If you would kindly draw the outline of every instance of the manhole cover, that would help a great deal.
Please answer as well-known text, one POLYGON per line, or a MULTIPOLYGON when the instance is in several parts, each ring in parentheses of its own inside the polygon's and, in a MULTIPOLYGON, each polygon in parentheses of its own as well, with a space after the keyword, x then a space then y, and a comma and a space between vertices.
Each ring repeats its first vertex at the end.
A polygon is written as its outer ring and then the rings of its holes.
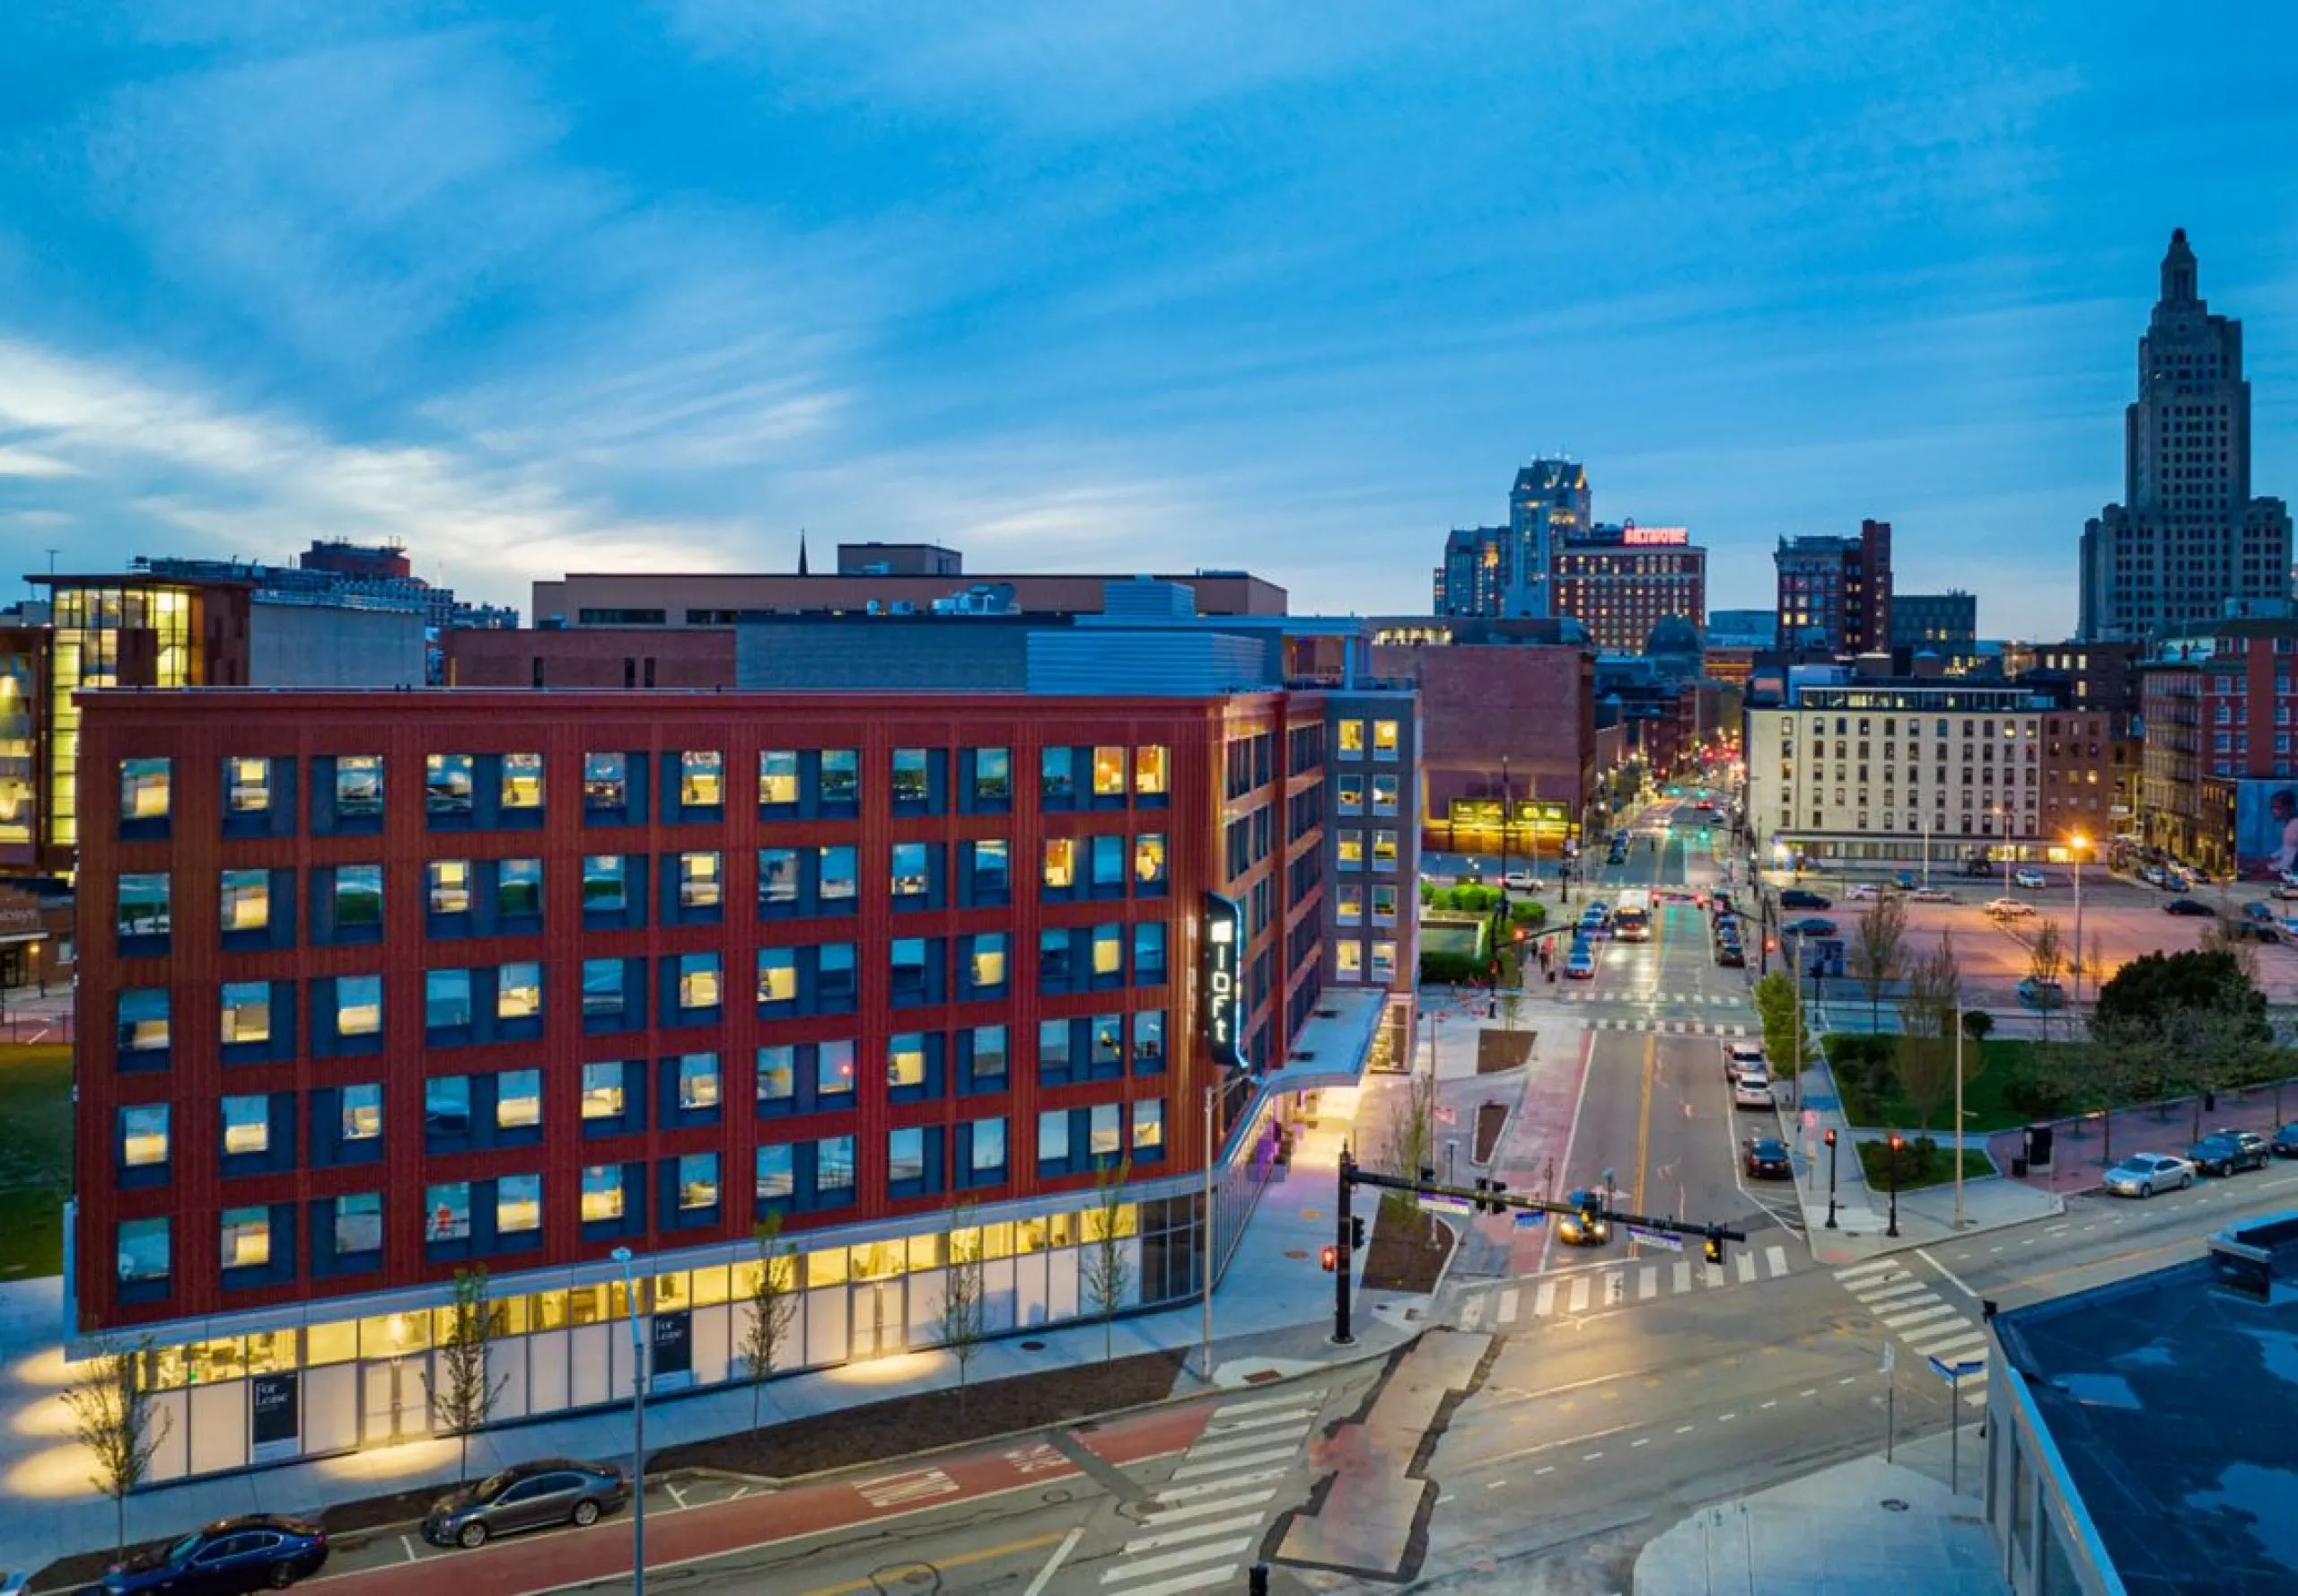
POLYGON ((1282 1256, 1289 1259, 1299 1260, 1307 1258, 1309 1255, 1305 1250, 1286 1250, 1282 1256))
POLYGON ((1909 1511, 1909 1504, 1903 1500, 1895 1498, 1882 1499, 1881 1505, 1887 1511, 1902 1513, 1909 1511))
POLYGON ((1046 1345, 1042 1340, 1023 1340, 1020 1345, 1022 1350, 1033 1352, 1044 1350, 1046 1345))

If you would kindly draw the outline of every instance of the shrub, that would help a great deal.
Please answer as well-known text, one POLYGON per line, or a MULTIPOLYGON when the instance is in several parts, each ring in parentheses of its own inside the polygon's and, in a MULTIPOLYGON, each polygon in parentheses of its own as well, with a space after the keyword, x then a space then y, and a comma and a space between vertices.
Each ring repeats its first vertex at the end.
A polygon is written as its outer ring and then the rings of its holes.
POLYGON ((1513 923, 1522 925, 1537 925, 1544 922, 1547 913, 1546 906, 1539 902, 1526 900, 1511 904, 1510 916, 1513 923))
POLYGON ((1473 955, 1443 951, 1424 951, 1420 956, 1420 978, 1423 982, 1444 984, 1465 984, 1481 978, 1486 973, 1482 965, 1473 955))
POLYGON ((1991 1013, 1984 1010, 1969 1009, 1963 1013, 1962 1026, 1966 1038, 1973 1041, 1984 1042, 1995 1028, 1995 1019, 1991 1013))

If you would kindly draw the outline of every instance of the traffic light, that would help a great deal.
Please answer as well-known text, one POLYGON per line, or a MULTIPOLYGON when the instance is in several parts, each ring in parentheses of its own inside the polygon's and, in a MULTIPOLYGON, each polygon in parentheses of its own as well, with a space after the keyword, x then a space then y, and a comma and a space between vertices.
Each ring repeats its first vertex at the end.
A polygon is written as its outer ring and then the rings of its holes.
POLYGON ((1323 1271, 1329 1273, 1337 1272, 1338 1263, 1338 1248, 1333 1245, 1326 1245, 1320 1250, 1320 1263, 1323 1271))
POLYGON ((1829 1128, 1824 1133, 1825 1144, 1831 1149, 1837 1145, 1838 1133, 1835 1128, 1829 1128))
POLYGON ((1725 1260, 1724 1240, 1719 1229, 1712 1226, 1706 1233, 1704 1241, 1704 1253, 1706 1260, 1708 1264, 1721 1267, 1725 1260))
POLYGON ((1524 926, 1520 925, 1513 929, 1513 941, 1521 943, 1528 939, 1528 929, 1524 926))
POLYGON ((1478 1214, 1487 1213, 1497 1214, 1506 1211, 1507 1205, 1500 1199, 1508 1189, 1506 1182, 1478 1176, 1475 1183, 1478 1195, 1472 1201, 1473 1211, 1478 1214))
POLYGON ((1365 1222, 1361 1216, 1352 1215, 1350 1221, 1351 1229, 1350 1233, 1352 1250, 1362 1250, 1366 1247, 1365 1222))
POLYGON ((1582 1225, 1592 1232, 1601 1223, 1603 1215, 1601 1194, 1592 1191, 1583 1191, 1579 1197, 1579 1211, 1582 1225))

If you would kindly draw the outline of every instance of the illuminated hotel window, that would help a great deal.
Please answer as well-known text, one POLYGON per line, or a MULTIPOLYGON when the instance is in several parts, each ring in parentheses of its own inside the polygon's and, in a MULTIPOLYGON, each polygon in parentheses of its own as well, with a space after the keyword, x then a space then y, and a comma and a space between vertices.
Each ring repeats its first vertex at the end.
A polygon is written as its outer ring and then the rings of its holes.
POLYGON ((383 1087, 379 1082, 350 1085, 342 1089, 339 1135, 342 1141, 350 1142, 377 1139, 383 1134, 383 1087))
POLYGON ((721 969, 719 954, 715 951, 679 955, 679 1004, 684 1010, 715 1008, 721 1002, 721 969))
POLYGON ((799 777, 798 755, 795 750, 770 750, 761 751, 759 758, 758 802, 762 805, 795 805, 799 800, 799 777))
POLYGON ((1361 979, 1362 967, 1362 945, 1353 941, 1344 941, 1335 944, 1337 959, 1336 980, 1353 982, 1361 979))
POLYGON ((382 1028, 382 977, 378 975, 338 977, 335 987, 337 1007, 336 1030, 338 1035, 346 1038, 380 1034, 382 1028))
POLYGON ((1362 870, 1364 862, 1364 834, 1355 830, 1342 830, 1336 833, 1338 864, 1341 870, 1362 870))
POLYGON ((886 1084, 890 1088, 921 1087, 925 1084, 926 1058, 925 1039, 921 1033, 900 1033, 890 1039, 886 1084))
POLYGON ((1362 758, 1364 751, 1364 722, 1355 719, 1343 719, 1338 723, 1338 746, 1341 755, 1349 758, 1362 758))
POLYGON ((1392 979, 1395 974, 1396 947, 1393 942, 1376 942, 1372 944, 1372 975, 1375 980, 1385 981, 1392 979))
POLYGON ((1383 829, 1373 832, 1373 861, 1375 871, 1393 872, 1398 866, 1398 832, 1383 829))
POLYGON ((722 1079, 718 1056, 714 1053, 694 1053, 680 1056, 677 1067, 679 1106, 683 1110, 701 1110, 717 1108, 721 1102, 722 1079))
POLYGON ((1381 759, 1395 759, 1399 755, 1399 722, 1392 720, 1378 720, 1373 723, 1374 732, 1373 746, 1375 757, 1381 759))
POLYGON ((1134 870, 1136 882, 1145 885, 1161 883, 1166 880, 1167 864, 1165 837, 1162 833, 1145 833, 1136 836, 1134 848, 1134 870))
POLYGON ((540 753, 511 753, 502 756, 498 805, 504 811, 539 810, 543 803, 544 759, 540 753))
POLYGON ((1375 815, 1392 816, 1398 813, 1399 785, 1398 777, 1391 776, 1378 776, 1373 778, 1373 811, 1375 815))
POLYGON ((715 852, 680 854, 678 857, 679 877, 679 899, 681 908, 718 908, 722 901, 722 855, 715 852))
POLYGON ((229 811, 237 814, 266 813, 271 808, 273 789, 272 761, 268 758, 234 757, 226 760, 227 780, 226 802, 229 811))
POLYGON ((221 1040, 226 1044, 260 1043, 269 1040, 271 1033, 271 992, 268 981, 224 983, 221 989, 221 1040))
POLYGON ((497 1075, 496 1125, 499 1129, 515 1129, 537 1127, 541 1123, 542 1112, 540 1071, 532 1069, 503 1072, 497 1075))
POLYGON ((259 870, 225 870, 220 876, 222 928, 225 933, 264 930, 269 924, 270 872, 259 870))
POLYGON ((1044 845, 1043 883, 1048 889, 1066 890, 1075 884, 1077 841, 1072 837, 1048 838, 1044 845))
POLYGON ((170 1107, 166 1103, 121 1108, 118 1111, 122 1162, 128 1168, 144 1168, 165 1165, 170 1158, 170 1107))
POLYGON ((1340 883, 1335 890, 1335 916, 1338 923, 1345 925, 1356 924, 1362 919, 1364 887, 1355 883, 1340 883))
POLYGON ((626 1070, 621 1061, 590 1062, 583 1065, 582 1118, 585 1119, 619 1119, 624 1116, 626 1105, 626 1070))
POLYGON ((383 808, 383 762, 381 756, 338 756, 335 767, 335 813, 338 820, 358 818, 381 818, 383 808))
POLYGON ((1376 885, 1372 889, 1373 920, 1375 925, 1394 925, 1396 918, 1399 891, 1395 886, 1376 885))
POLYGON ((469 754, 430 754, 425 759, 425 807, 428 814, 469 815, 473 811, 474 759, 469 754))
POLYGON ((117 1047, 123 1053, 166 1051, 170 1045, 170 992, 164 987, 123 989, 118 997, 117 1047))
POLYGON ((224 1270, 265 1266, 270 1261, 270 1210, 259 1206, 224 1210, 221 1219, 221 1262, 224 1270))
POLYGON ((759 948, 757 958, 756 1001, 760 1004, 794 1003, 797 995, 797 979, 794 949, 787 947, 759 948))
POLYGON ((1121 974, 1123 967, 1123 927, 1116 925, 1098 925, 1092 928, 1092 973, 1096 976, 1114 976, 1121 974))
POLYGON ((1004 985, 1007 978, 1007 945, 1005 934, 1002 933, 984 933, 972 937, 968 973, 970 986, 977 989, 995 987, 1004 985))
POLYGON ((227 1156, 265 1153, 269 1148, 268 1099, 264 1094, 227 1096, 221 1100, 224 1152, 227 1156))
POLYGON ((1126 791, 1127 751, 1123 747, 1096 747, 1093 751, 1092 778, 1094 794, 1098 796, 1123 795, 1126 791))
POLYGON ((434 915, 464 914, 470 909, 471 865, 468 860, 445 859, 430 861, 426 865, 428 911, 434 915))
POLYGON ((719 808, 724 802, 724 775, 723 754, 715 750, 685 750, 680 755, 680 800, 683 808, 719 808))
POLYGON ((581 1217, 585 1223, 622 1219, 625 1210, 622 1165, 618 1164, 584 1167, 582 1171, 582 1195, 581 1217))
POLYGON ((1133 1103, 1134 1130, 1133 1145, 1136 1153, 1162 1149, 1163 1143, 1163 1103, 1162 1100, 1145 1100, 1133 1103))
POLYGON ((165 758, 137 758, 119 761, 120 786, 119 820, 127 822, 163 820, 169 817, 171 803, 171 761, 165 758))
POLYGON ((1337 805, 1338 813, 1345 815, 1361 814, 1364 807, 1365 777, 1359 774, 1346 774, 1339 776, 1337 781, 1337 805))
POLYGON ((496 1013, 497 1019, 507 1020, 533 1017, 540 1014, 542 1007, 542 969, 539 961, 517 961, 501 965, 498 969, 496 1013))
POLYGON ((497 1234, 513 1234, 538 1231, 540 1225, 541 1182, 538 1174, 503 1175, 497 1178, 496 1224, 497 1234))

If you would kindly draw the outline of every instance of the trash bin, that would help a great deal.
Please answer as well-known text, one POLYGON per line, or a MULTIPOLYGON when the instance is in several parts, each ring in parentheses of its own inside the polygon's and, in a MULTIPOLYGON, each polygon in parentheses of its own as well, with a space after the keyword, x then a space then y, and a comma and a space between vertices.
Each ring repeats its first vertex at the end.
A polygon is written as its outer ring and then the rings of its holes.
POLYGON ((2012 1160, 2012 1174, 2014 1179, 2027 1179, 2030 1168, 2029 1160, 2023 1156, 2014 1155, 2012 1160))
POLYGON ((2030 1168, 2039 1171, 2048 1170, 2052 1166, 2054 1153, 2054 1127, 2048 1123, 2025 1127, 2023 1136, 2026 1157, 2025 1161, 2030 1168))

